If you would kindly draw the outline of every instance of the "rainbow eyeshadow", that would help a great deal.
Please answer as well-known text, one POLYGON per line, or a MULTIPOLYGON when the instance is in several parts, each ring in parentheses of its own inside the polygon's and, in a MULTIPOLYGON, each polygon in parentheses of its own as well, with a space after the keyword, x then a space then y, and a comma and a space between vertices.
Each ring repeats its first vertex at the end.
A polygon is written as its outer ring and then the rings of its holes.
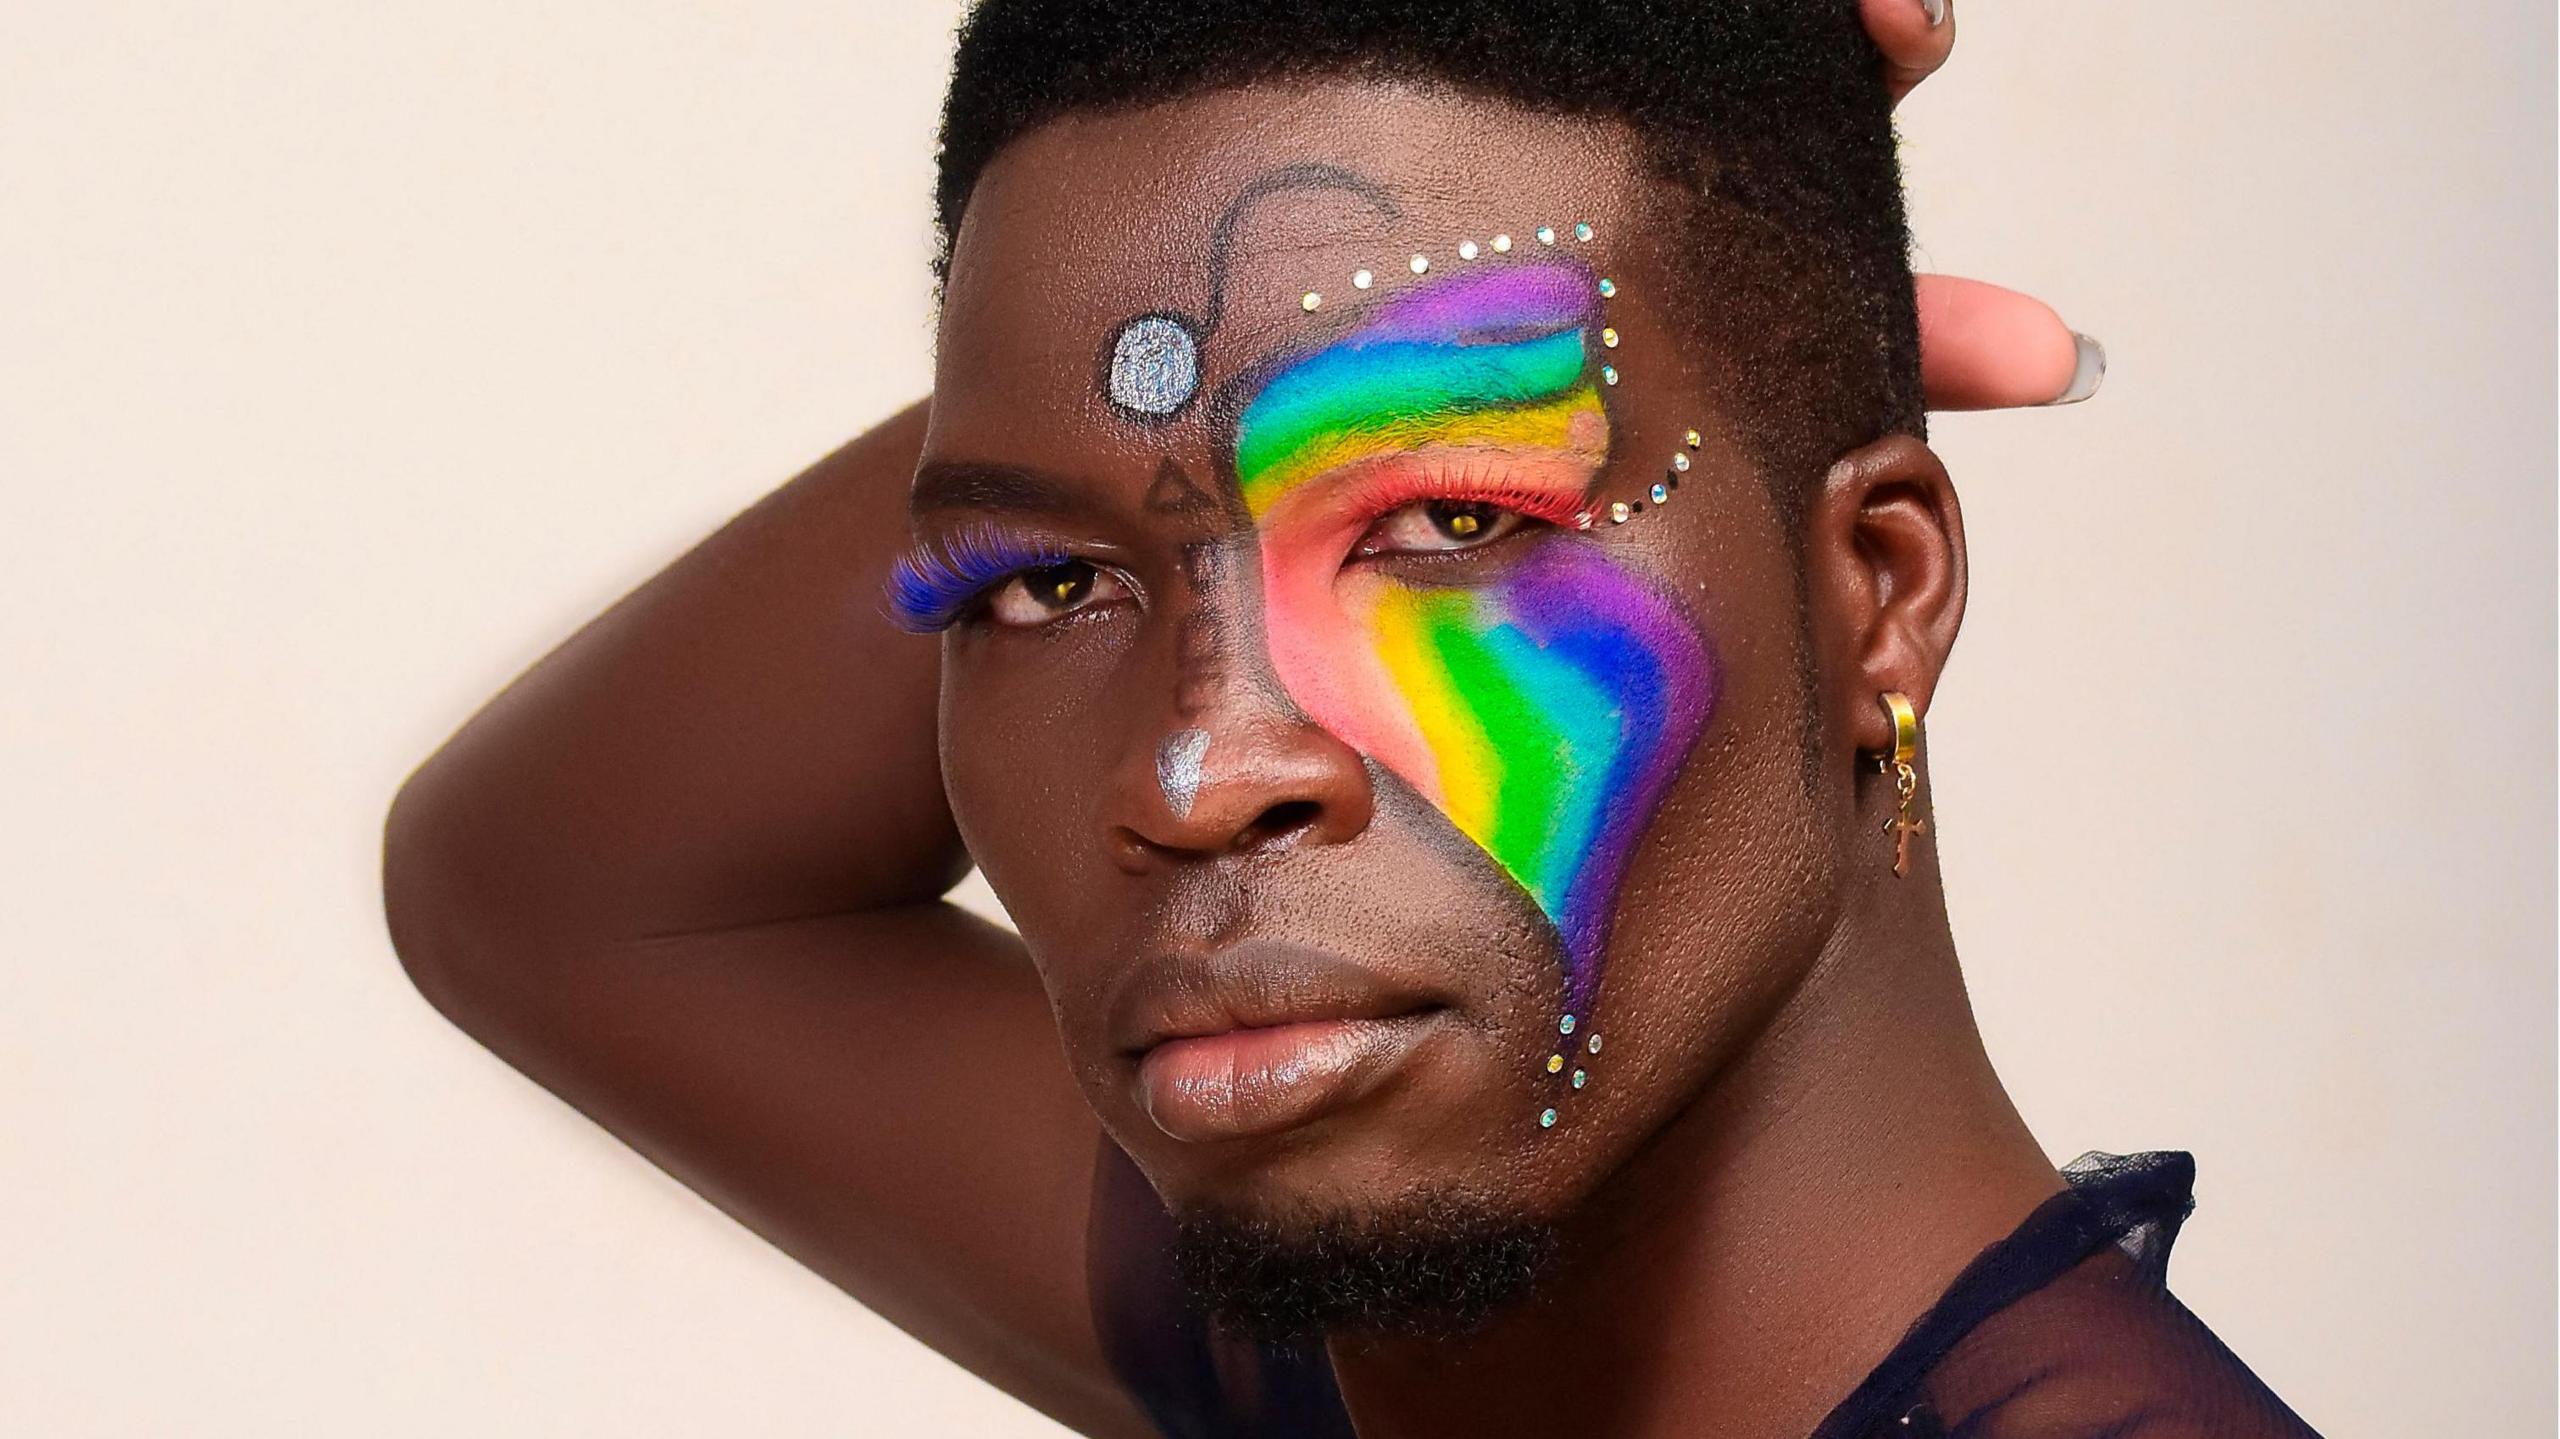
POLYGON ((942 542, 921 544, 896 558, 886 582, 887 609, 893 624, 914 633, 930 633, 949 628, 971 604, 992 585, 1020 571, 1065 562, 1069 554, 1053 546, 1015 539, 983 527, 961 529, 942 542))
POLYGON ((1258 520, 1305 482, 1379 455, 1449 445, 1568 451, 1605 451, 1605 417, 1597 389, 1587 377, 1585 333, 1597 320, 1597 283, 1588 268, 1574 262, 1543 262, 1475 272, 1420 287, 1389 300, 1352 334, 1284 368, 1265 384, 1239 416, 1234 446, 1237 480, 1248 510, 1258 520))
POLYGON ((1407 709, 1436 774, 1406 777, 1432 795, 1454 826, 1482 848, 1535 899, 1560 930, 1567 963, 1566 1010, 1585 1012, 1595 990, 1618 890, 1639 837, 1714 705, 1713 666, 1703 639, 1673 603, 1587 542, 1559 537, 1541 544, 1490 586, 1475 588, 1380 587, 1366 618, 1392 689, 1407 709))

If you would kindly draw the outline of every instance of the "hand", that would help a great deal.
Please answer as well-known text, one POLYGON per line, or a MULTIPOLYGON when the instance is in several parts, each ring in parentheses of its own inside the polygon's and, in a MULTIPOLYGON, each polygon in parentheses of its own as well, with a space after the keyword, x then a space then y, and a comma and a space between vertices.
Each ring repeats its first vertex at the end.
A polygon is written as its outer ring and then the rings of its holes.
MULTIPOLYGON (((1924 389, 1932 410, 2003 408, 2077 402, 2093 395, 2105 374, 2105 354, 2096 341, 2071 330, 2051 307, 2029 296, 1977 281, 1924 273, 1916 278, 1924 389)), ((1952 0, 1862 0, 1864 23, 1885 58, 1887 83, 1896 103, 1945 63, 1956 39, 1952 0)))

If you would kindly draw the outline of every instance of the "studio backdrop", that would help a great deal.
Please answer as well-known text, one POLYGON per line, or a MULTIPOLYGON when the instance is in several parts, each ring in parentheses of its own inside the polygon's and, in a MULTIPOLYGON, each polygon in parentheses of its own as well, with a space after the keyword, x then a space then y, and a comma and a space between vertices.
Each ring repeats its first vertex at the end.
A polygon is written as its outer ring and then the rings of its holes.
MULTIPOLYGON (((734 511, 927 388, 932 135, 956 4, 18 1, 0 19, 0 929, 11 993, 0 1009, 0 1431, 28 1435, 1056 1434, 1057 1430, 855 1306, 473 1045, 418 998, 384 937, 377 876, 383 812, 405 771, 521 667, 734 511)), ((2546 1436, 2553 1426, 2553 15, 2547 2, 2082 5, 1966 0, 1955 62, 1901 110, 1920 265, 2026 288, 2108 345, 2113 374, 2090 405, 1935 422, 1966 504, 1974 584, 1964 633, 1930 719, 1938 826, 1957 936, 1991 1054, 2050 1152, 2191 1149, 2202 1185, 2174 1271, 2181 1297, 2324 1433, 2546 1436)))

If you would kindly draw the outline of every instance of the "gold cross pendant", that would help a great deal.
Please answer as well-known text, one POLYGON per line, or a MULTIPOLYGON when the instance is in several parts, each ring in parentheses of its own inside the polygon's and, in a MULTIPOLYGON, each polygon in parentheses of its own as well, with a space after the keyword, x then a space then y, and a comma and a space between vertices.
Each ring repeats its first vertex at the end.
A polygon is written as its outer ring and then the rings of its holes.
POLYGON ((1898 877, 1905 876, 1908 866, 1911 837, 1926 830, 1928 822, 1910 818, 1907 810, 1887 818, 1882 831, 1895 837, 1896 847, 1893 873, 1898 877))

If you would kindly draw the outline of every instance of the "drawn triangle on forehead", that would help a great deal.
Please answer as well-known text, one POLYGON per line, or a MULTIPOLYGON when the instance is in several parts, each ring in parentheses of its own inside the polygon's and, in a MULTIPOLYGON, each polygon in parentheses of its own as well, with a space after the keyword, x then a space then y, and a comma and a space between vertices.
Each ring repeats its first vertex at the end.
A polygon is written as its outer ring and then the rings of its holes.
POLYGON ((1143 509, 1152 514, 1187 515, 1214 513, 1222 508, 1215 496, 1194 481, 1178 462, 1169 457, 1162 459, 1142 501, 1143 509))

